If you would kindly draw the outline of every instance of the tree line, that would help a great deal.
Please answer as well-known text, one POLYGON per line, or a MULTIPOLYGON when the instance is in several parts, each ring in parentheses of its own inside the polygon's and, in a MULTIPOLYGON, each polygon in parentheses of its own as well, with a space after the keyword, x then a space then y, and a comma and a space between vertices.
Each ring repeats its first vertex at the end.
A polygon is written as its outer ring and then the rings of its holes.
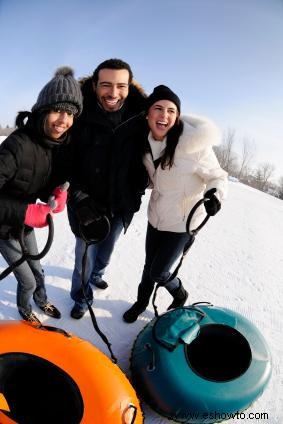
POLYGON ((283 200, 283 176, 280 177, 278 183, 273 182, 275 167, 271 162, 265 162, 255 165, 256 147, 256 143, 248 138, 242 138, 240 149, 240 153, 236 153, 235 149, 236 141, 236 133, 235 129, 228 129, 223 135, 223 139, 221 145, 215 147, 215 152, 221 166, 221 167, 227 171, 228 175, 245 184, 262 191, 277 197, 283 200))
MULTIPOLYGON (((256 146, 254 142, 247 138, 242 138, 240 153, 235 153, 236 137, 236 133, 235 129, 229 129, 224 133, 221 145, 215 147, 215 152, 220 164, 222 168, 226 170, 229 176, 234 178, 245 184, 272 195, 277 197, 283 200, 283 176, 280 177, 278 183, 274 183, 272 180, 275 170, 275 166, 271 163, 267 162, 261 163, 255 166, 254 162, 256 154, 256 146)), ((4 129, 0 124, 0 135, 7 136, 16 129, 7 125, 4 129)))
POLYGON ((10 128, 8 124, 4 129, 0 124, 0 136, 7 136, 12 133, 15 129, 16 128, 11 127, 10 128))

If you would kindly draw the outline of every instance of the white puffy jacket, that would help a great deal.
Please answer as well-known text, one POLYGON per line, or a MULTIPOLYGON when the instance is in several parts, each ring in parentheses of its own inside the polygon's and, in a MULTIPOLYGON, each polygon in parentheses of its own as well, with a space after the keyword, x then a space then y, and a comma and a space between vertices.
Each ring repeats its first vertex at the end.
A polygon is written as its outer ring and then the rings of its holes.
MULTIPOLYGON (((183 132, 178 142, 175 152, 173 167, 162 170, 160 165, 155 169, 150 152, 144 155, 144 163, 146 167, 152 183, 152 191, 148 207, 148 219, 151 225, 161 231, 182 232, 186 232, 186 223, 189 212, 199 199, 203 198, 205 192, 212 188, 218 189, 216 195, 220 201, 226 196, 228 183, 227 174, 220 166, 213 150, 212 146, 220 143, 221 139, 221 133, 214 123, 206 118, 193 116, 181 116, 184 126, 183 132)), ((202 205, 197 210, 191 223, 191 229, 196 228, 206 215, 205 209, 202 205)))

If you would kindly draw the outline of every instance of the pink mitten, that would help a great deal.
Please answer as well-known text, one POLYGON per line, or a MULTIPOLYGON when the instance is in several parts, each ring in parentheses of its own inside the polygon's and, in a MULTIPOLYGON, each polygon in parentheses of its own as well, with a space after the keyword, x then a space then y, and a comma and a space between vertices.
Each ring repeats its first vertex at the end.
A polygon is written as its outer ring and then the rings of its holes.
POLYGON ((47 226, 48 224, 46 219, 48 214, 51 213, 51 209, 49 205, 43 204, 29 204, 27 208, 24 223, 27 225, 31 227, 40 228, 47 226))
POLYGON ((52 212, 56 213, 61 212, 64 210, 66 204, 68 192, 67 192, 69 185, 68 181, 62 185, 58 187, 56 187, 52 193, 52 195, 49 199, 48 203, 51 207, 52 208, 52 212))

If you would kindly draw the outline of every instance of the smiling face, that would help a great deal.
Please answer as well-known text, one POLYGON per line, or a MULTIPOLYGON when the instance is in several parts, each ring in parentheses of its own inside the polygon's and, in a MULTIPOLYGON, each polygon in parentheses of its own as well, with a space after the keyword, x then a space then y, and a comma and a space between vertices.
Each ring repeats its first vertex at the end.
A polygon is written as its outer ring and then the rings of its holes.
POLYGON ((147 117, 148 119, 148 124, 151 130, 153 136, 155 140, 162 141, 166 136, 168 132, 174 125, 178 116, 178 111, 176 105, 172 102, 168 100, 161 100, 154 103, 149 109, 147 117))
POLYGON ((99 70, 97 85, 93 81, 93 86, 97 96, 98 101, 104 110, 108 112, 114 112, 120 109, 128 95, 129 91, 129 73, 127 69, 106 69, 108 68, 99 70))
POLYGON ((44 131, 47 136, 52 139, 57 140, 72 126, 74 117, 73 114, 65 111, 50 111, 47 115, 44 126, 44 131))

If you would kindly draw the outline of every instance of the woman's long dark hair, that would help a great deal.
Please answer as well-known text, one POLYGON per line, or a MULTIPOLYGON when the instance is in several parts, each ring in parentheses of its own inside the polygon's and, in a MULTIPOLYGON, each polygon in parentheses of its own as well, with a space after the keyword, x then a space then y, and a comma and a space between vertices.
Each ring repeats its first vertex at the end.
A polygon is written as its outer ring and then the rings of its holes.
POLYGON ((28 111, 19 111, 15 121, 15 126, 18 128, 23 128, 26 124, 27 123, 26 120, 28 121, 29 120, 31 119, 32 113, 28 111))
POLYGON ((24 127, 28 128, 26 129, 32 129, 30 128, 36 129, 39 134, 44 134, 43 128, 45 119, 46 119, 47 112, 45 109, 44 111, 40 110, 40 111, 31 112, 27 111, 20 111, 17 116, 15 122, 16 127, 20 129, 24 127))
POLYGON ((169 169, 173 166, 174 162, 174 156, 176 147, 178 143, 180 137, 183 131, 183 123, 180 119, 180 117, 178 117, 173 127, 168 131, 167 138, 166 147, 160 163, 163 170, 167 167, 169 167, 169 169))
POLYGON ((18 114, 15 121, 15 124, 18 129, 22 129, 24 128, 30 135, 32 134, 38 137, 42 138, 46 137, 45 133, 44 132, 44 123, 47 115, 47 111, 45 110, 41 110, 33 112, 25 111, 18 112, 18 114))

